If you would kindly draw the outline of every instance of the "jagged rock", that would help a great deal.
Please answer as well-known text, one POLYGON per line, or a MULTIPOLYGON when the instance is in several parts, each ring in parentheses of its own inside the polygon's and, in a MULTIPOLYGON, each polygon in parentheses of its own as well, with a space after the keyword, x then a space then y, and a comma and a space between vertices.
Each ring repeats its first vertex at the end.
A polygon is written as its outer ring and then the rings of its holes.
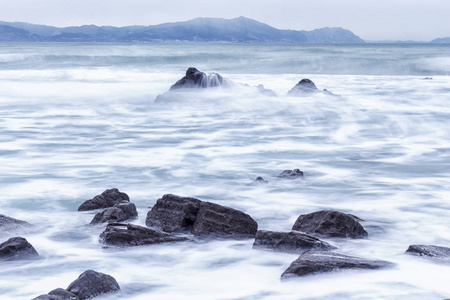
POLYGON ((67 291, 76 295, 82 300, 92 298, 102 294, 106 294, 116 292, 120 290, 120 288, 116 280, 112 276, 91 270, 87 270, 80 275, 78 279, 71 283, 67 289, 67 291))
POLYGON ((95 224, 109 222, 121 222, 130 219, 139 217, 138 215, 135 204, 127 201, 122 201, 121 203, 114 205, 114 207, 107 208, 100 213, 96 214, 90 224, 95 224))
POLYGON ((218 73, 212 73, 208 74, 204 73, 193 67, 189 67, 186 72, 186 75, 175 83, 175 84, 171 86, 170 90, 173 90, 183 88, 207 88, 221 86, 228 86, 229 84, 228 80, 224 78, 218 73))
POLYGON ((157 200, 157 202, 148 213, 146 221, 147 226, 161 228, 163 231, 170 232, 191 230, 192 234, 197 235, 206 235, 213 234, 227 236, 234 236, 238 235, 243 236, 254 236, 257 230, 257 223, 248 215, 240 211, 216 204, 199 200, 195 198, 189 198, 168 194, 157 200))
POLYGON ((83 211, 112 207, 116 204, 118 204, 124 201, 129 202, 130 200, 127 194, 121 192, 116 188, 106 190, 100 195, 95 196, 94 198, 86 201, 79 206, 78 211, 83 211))
POLYGON ((337 249, 336 247, 329 244, 317 238, 308 235, 293 231, 289 232, 283 232, 265 231, 261 230, 256 233, 255 241, 252 248, 259 249, 268 249, 285 252, 294 253, 303 253, 310 250, 324 251, 328 251, 337 249))
POLYGON ((0 244, 0 259, 13 260, 29 259, 33 259, 39 257, 39 255, 32 245, 24 238, 20 237, 14 237, 9 239, 5 242, 0 244))
POLYGON ((0 230, 4 232, 6 231, 10 231, 20 229, 28 228, 32 226, 32 225, 24 221, 12 218, 2 214, 0 214, 0 230))
POLYGON ((117 246, 136 246, 163 243, 170 242, 185 241, 189 238, 178 236, 172 235, 167 233, 152 229, 144 227, 131 224, 109 224, 105 230, 100 236, 100 241, 106 245, 117 246), (127 229, 119 228, 121 227, 125 227, 127 229))
POLYGON ((31 299, 34 300, 80 300, 80 298, 76 295, 68 291, 61 288, 56 288, 58 289, 53 290, 47 294, 38 296, 38 297, 31 299))
POLYGON ((362 220, 355 216, 332 210, 325 210, 316 212, 308 214, 300 215, 291 230, 301 231, 310 234, 317 234, 332 237, 339 237, 362 238, 367 237, 368 234, 362 225, 358 221, 362 220))
POLYGON ((344 270, 345 269, 378 269, 391 267, 395 264, 386 261, 376 260, 367 260, 362 258, 354 257, 332 252, 314 251, 310 251, 303 254, 291 264, 285 272, 281 276, 282 279, 286 279, 299 276, 305 276, 320 273, 344 270))
POLYGON ((303 178, 304 172, 298 169, 293 169, 295 170, 285 170, 277 176, 279 177, 277 178, 286 178, 290 179, 303 178))
POLYGON ((406 253, 420 256, 424 256, 432 258, 443 259, 449 259, 450 261, 450 249, 449 247, 445 247, 432 245, 410 245, 406 251, 406 253))
MULTIPOLYGON (((302 79, 290 90, 288 92, 288 96, 305 96, 317 93, 321 93, 320 92, 314 83, 314 82, 309 79, 302 79)), ((325 89, 321 92, 327 95, 331 95, 334 96, 334 94, 329 91, 325 89)))

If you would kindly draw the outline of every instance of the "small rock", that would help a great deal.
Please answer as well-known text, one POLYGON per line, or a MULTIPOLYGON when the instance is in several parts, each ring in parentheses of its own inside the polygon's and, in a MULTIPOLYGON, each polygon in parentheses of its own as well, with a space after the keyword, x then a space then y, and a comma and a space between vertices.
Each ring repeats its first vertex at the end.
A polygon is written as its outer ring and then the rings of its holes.
POLYGON ((32 226, 28 223, 24 221, 12 218, 2 214, 0 214, 0 229, 2 232, 27 228, 32 226))
POLYGON ((357 220, 362 220, 355 216, 332 210, 325 210, 316 212, 308 214, 300 215, 291 230, 301 231, 310 234, 317 234, 332 237, 339 237, 362 238, 367 237, 368 234, 362 225, 357 220))
POLYGON ((120 291, 120 288, 116 280, 112 276, 91 270, 87 270, 80 275, 78 279, 71 283, 67 289, 71 293, 75 294, 77 296, 82 300, 92 298, 102 294, 106 294, 120 291))
POLYGON ((95 196, 94 198, 86 201, 79 206, 78 211, 83 211, 112 207, 116 204, 118 204, 124 201, 129 202, 130 200, 127 194, 121 192, 116 188, 106 190, 100 195, 95 196))
POLYGON ((432 245, 410 245, 408 249, 407 248, 406 253, 415 255, 424 256, 432 258, 445 259, 450 259, 450 249, 449 247, 445 247, 432 245))
POLYGON ((100 240, 103 244, 107 245, 116 246, 135 246, 155 244, 170 242, 184 241, 188 240, 187 238, 173 235, 167 233, 144 227, 131 224, 110 224, 100 236, 100 240), (120 227, 126 227, 126 229, 118 228, 120 227))
POLYGON ((310 251, 303 254, 291 264, 285 272, 281 276, 282 279, 286 279, 294 277, 311 275, 314 274, 327 272, 338 271, 346 269, 378 269, 391 267, 395 264, 386 261, 374 260, 367 260, 362 258, 354 257, 332 252, 310 251))
POLYGON ((100 213, 96 214, 90 224, 95 224, 109 222, 121 222, 130 219, 139 217, 138 215, 135 204, 127 201, 123 201, 119 204, 117 204, 113 207, 107 208, 100 213))
POLYGON ((266 96, 272 97, 276 97, 277 95, 273 90, 267 89, 261 84, 257 86, 256 85, 257 91, 261 94, 262 94, 266 96))
POLYGON ((304 172, 298 169, 293 169, 295 170, 285 170, 277 176, 279 177, 277 178, 285 178, 290 179, 303 178, 304 172))
POLYGON ((147 214, 146 226, 160 228, 164 231, 168 232, 183 231, 189 230, 195 235, 207 235, 212 234, 234 236, 238 235, 249 236, 254 236, 257 230, 257 223, 248 215, 240 211, 216 204, 199 200, 195 198, 189 198, 168 194, 157 200, 157 202, 147 214))
POLYGON ((317 238, 308 235, 293 231, 289 232, 283 232, 265 231, 261 230, 256 233, 255 241, 252 248, 258 249, 260 248, 292 253, 303 253, 310 250, 326 251, 338 249, 336 247, 329 244, 317 238))
POLYGON ((14 237, 9 239, 5 242, 0 245, 0 259, 13 260, 30 259, 34 259, 40 256, 39 255, 32 245, 24 238, 20 237, 14 237))
POLYGON ((80 300, 80 298, 74 294, 68 291, 61 288, 59 288, 52 291, 47 294, 38 296, 38 297, 31 299, 34 300, 80 300))
MULTIPOLYGON (((293 96, 298 97, 305 96, 317 93, 321 93, 320 92, 314 83, 314 82, 309 79, 303 79, 297 83, 289 92, 288 90, 288 96, 293 96)), ((326 89, 325 89, 321 92, 326 95, 335 96, 334 94, 326 89)))

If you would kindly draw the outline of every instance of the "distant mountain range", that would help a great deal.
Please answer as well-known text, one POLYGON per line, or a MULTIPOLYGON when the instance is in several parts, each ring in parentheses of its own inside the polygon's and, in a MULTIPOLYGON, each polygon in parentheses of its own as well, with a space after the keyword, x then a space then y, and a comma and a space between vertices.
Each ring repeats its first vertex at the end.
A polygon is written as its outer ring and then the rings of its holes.
POLYGON ((281 42, 304 43, 364 43, 364 41, 350 31, 340 28, 323 28, 310 31, 281 30, 251 19, 240 17, 232 19, 208 18, 199 18, 183 22, 167 23, 149 26, 133 26, 119 27, 88 25, 61 28, 49 26, 17 22, 6 22, 0 21, 0 42, 147 42, 170 41, 200 41, 209 42, 213 41, 236 42, 281 42))

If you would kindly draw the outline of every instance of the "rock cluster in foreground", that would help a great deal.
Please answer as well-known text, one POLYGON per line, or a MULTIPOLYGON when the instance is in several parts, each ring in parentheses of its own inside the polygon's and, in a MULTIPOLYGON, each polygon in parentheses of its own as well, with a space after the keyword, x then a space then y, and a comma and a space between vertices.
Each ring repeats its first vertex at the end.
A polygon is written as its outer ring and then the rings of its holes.
POLYGON ((67 299, 78 300, 90 299, 97 296, 116 292, 120 291, 120 287, 116 280, 112 276, 91 270, 87 270, 80 275, 75 281, 70 284, 66 290, 59 288, 52 291, 45 295, 39 296, 31 300, 69 300, 67 299))

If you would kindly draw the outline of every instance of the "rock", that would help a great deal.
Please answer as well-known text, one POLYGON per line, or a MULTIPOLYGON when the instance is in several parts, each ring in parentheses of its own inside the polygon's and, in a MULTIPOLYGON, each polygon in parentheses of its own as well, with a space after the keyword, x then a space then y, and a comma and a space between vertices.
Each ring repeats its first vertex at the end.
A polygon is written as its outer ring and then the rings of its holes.
POLYGON ((14 237, 9 239, 5 242, 0 245, 0 259, 13 260, 30 259, 34 259, 40 256, 39 255, 32 245, 24 238, 20 237, 14 237))
POLYGON ((268 181, 263 178, 259 176, 259 177, 256 178, 250 185, 268 184, 268 181))
POLYGON ((79 206, 78 211, 83 211, 112 207, 116 204, 120 204, 123 201, 129 202, 130 200, 127 194, 121 192, 116 188, 106 190, 100 195, 95 196, 94 198, 86 201, 79 206))
POLYGON ((282 279, 285 279, 300 276, 305 276, 320 273, 344 270, 345 269, 378 269, 391 267, 395 264, 386 261, 374 260, 367 260, 362 258, 354 257, 332 252, 314 251, 310 251, 303 254, 291 264, 281 276, 282 279))
POLYGON ((32 226, 31 224, 27 223, 27 222, 12 218, 2 214, 0 214, 0 231, 4 231, 2 232, 14 230, 27 228, 32 226))
POLYGON ((450 259, 450 249, 449 247, 445 247, 432 245, 410 245, 408 249, 406 251, 407 254, 411 254, 420 256, 424 256, 432 258, 445 259, 450 259))
POLYGON ((272 97, 276 97, 277 95, 273 90, 267 89, 261 84, 257 86, 256 87, 257 91, 262 94, 266 96, 272 97))
POLYGON ((87 270, 80 275, 78 279, 71 283, 67 289, 67 291, 72 293, 79 297, 81 300, 85 299, 89 299, 97 296, 103 294, 118 292, 120 288, 116 280, 112 276, 91 270, 87 270))
POLYGON ((368 234, 362 225, 357 220, 362 220, 355 216, 332 210, 324 210, 299 216, 292 228, 292 230, 301 231, 310 234, 318 234, 323 236, 334 237, 366 238, 368 234))
POLYGON ((308 235, 293 231, 289 232, 283 232, 265 231, 261 230, 256 233, 255 241, 253 245, 253 249, 268 249, 285 252, 294 253, 303 253, 310 250, 325 251, 334 250, 338 248, 316 238, 308 235))
POLYGON ((121 203, 114 205, 114 207, 107 208, 100 213, 96 214, 90 224, 95 224, 109 222, 121 222, 130 219, 139 217, 138 215, 135 204, 127 201, 122 201, 121 203))
POLYGON ((183 88, 207 88, 221 86, 228 86, 229 84, 228 80, 224 78, 218 73, 212 73, 208 74, 204 73, 193 67, 189 67, 186 72, 186 75, 175 83, 175 84, 171 86, 170 90, 173 90, 183 88))
POLYGON ((295 170, 285 170, 277 176, 279 177, 277 178, 286 178, 290 179, 303 178, 304 172, 298 169, 293 169, 295 170))
MULTIPOLYGON (((309 79, 302 79, 290 90, 288 92, 288 96, 305 96, 317 93, 321 93, 320 92, 314 83, 314 82, 309 79)), ((335 95, 326 89, 325 88, 322 92, 323 94, 328 95, 335 96, 335 95)))
POLYGON ((189 198, 168 194, 157 200, 157 202, 148 213, 146 221, 146 226, 160 228, 164 231, 169 232, 182 231, 190 230, 193 235, 208 235, 212 234, 226 236, 255 236, 257 229, 257 223, 248 215, 240 211, 216 204, 199 200, 195 198, 189 198))
POLYGON ((100 240, 103 244, 107 245, 116 246, 136 246, 163 243, 170 242, 185 241, 189 239, 184 237, 179 236, 175 236, 167 233, 144 227, 131 224, 109 224, 105 230, 100 236, 100 240), (119 228, 121 227, 126 227, 126 229, 119 228))
POLYGON ((68 291, 61 288, 59 288, 52 291, 47 294, 38 296, 38 297, 31 299, 34 300, 80 300, 80 298, 76 295, 68 291))

